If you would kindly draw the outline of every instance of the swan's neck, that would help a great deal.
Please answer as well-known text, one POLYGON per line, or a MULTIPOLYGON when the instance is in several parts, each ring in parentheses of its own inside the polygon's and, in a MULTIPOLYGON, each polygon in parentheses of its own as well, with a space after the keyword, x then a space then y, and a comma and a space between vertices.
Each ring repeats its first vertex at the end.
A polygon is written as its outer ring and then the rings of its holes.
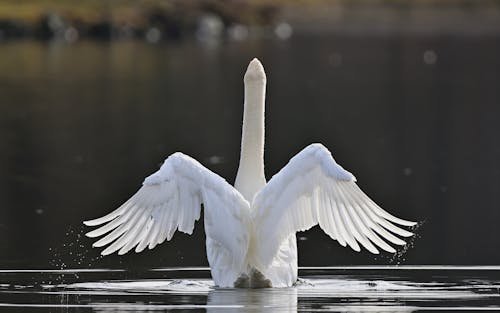
POLYGON ((254 196, 266 183, 264 172, 264 118, 265 96, 266 78, 261 63, 255 59, 250 64, 245 77, 245 96, 242 135, 240 162, 238 172, 236 177, 235 186, 248 201, 252 202, 254 196))

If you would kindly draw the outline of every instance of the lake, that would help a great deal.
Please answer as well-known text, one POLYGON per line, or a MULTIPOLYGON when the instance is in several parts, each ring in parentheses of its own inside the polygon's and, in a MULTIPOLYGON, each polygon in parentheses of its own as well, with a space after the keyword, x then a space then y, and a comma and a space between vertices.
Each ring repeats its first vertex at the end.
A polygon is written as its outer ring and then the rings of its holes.
MULTIPOLYGON (((308 143, 320 142, 330 149, 335 159, 358 178, 359 185, 379 204, 399 217, 420 222, 416 235, 402 251, 394 255, 373 256, 344 249, 317 228, 298 234, 300 266, 389 265, 493 265, 500 264, 498 225, 500 218, 499 173, 500 95, 500 36, 493 34, 369 34, 333 33, 297 34, 285 41, 270 38, 207 44, 192 41, 149 43, 138 41, 81 41, 70 45, 62 42, 14 41, 0 43, 0 267, 8 272, 2 273, 3 303, 26 303, 51 304, 67 301, 67 310, 88 310, 79 306, 97 303, 88 309, 113 312, 130 308, 103 304, 110 294, 117 293, 116 303, 131 303, 134 297, 120 298, 123 290, 143 288, 141 272, 150 275, 153 268, 207 266, 202 223, 198 223, 192 236, 177 233, 172 241, 140 255, 100 257, 91 240, 82 236, 87 230, 81 221, 104 215, 127 199, 168 155, 178 150, 190 155, 232 183, 238 167, 243 95, 242 77, 250 58, 259 57, 269 75, 266 108, 266 174, 268 179, 308 143), (112 289, 79 284, 112 281, 112 289), (54 280, 62 274, 53 270, 70 270, 60 282, 54 280), (20 275, 17 270, 49 270, 20 275), (126 274, 116 274, 102 268, 124 270, 126 274), (132 281, 131 287, 122 281, 132 281)), ((201 305, 187 308, 204 310, 234 296, 244 301, 284 302, 305 311, 324 307, 346 311, 348 305, 365 307, 374 286, 372 306, 389 304, 388 311, 395 310, 401 305, 408 308, 426 306, 428 295, 414 300, 403 291, 427 293, 427 287, 464 289, 464 306, 499 306, 495 293, 497 271, 445 272, 420 270, 400 272, 354 271, 353 275, 326 271, 327 288, 335 295, 337 279, 349 286, 345 297, 315 296, 315 289, 306 284, 290 291, 260 292, 218 291, 211 288, 206 271, 201 278, 202 291, 187 291, 186 299, 169 289, 172 282, 165 281, 166 299, 147 283, 137 310, 156 310, 146 306, 158 303, 160 311, 182 303, 201 305), (465 303, 483 285, 488 297, 465 303), (384 299, 387 288, 404 292, 384 299), (372 280, 396 284, 373 286, 372 280)), ((323 273, 303 271, 304 278, 323 285, 323 273)), ((159 278, 171 278, 168 270, 159 278)))

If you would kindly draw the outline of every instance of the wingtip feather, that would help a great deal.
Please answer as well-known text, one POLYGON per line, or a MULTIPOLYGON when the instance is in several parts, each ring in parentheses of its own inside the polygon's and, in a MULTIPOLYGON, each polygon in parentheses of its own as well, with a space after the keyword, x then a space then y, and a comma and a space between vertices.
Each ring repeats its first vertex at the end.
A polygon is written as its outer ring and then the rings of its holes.
POLYGON ((414 226, 418 223, 411 221, 405 220, 400 218, 396 218, 392 221, 400 225, 410 227, 414 226))
POLYGON ((418 224, 417 222, 409 221, 405 220, 405 221, 407 224, 403 226, 405 226, 412 227, 417 225, 418 224))
POLYGON ((88 220, 83 222, 84 225, 87 226, 95 226, 100 225, 99 220, 101 219, 94 219, 92 220, 88 220))
POLYGON ((111 246, 101 252, 102 257, 103 256, 106 256, 111 254, 115 252, 118 249, 110 249, 111 247, 111 246))
POLYGON ((414 233, 404 230, 405 231, 400 233, 400 234, 402 237, 406 237, 406 238, 414 236, 414 233))
POLYGON ((99 236, 100 235, 96 234, 95 230, 93 231, 87 232, 85 235, 86 237, 91 238, 95 238, 99 236))

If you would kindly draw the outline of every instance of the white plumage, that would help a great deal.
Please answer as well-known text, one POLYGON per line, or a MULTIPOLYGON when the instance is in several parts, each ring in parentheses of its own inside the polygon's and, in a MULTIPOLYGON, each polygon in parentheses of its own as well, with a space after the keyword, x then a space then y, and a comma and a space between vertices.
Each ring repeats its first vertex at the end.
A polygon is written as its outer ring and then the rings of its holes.
POLYGON ((153 248, 166 240, 170 240, 176 230, 191 234, 203 203, 207 255, 215 284, 221 287, 284 287, 293 285, 297 279, 297 250, 295 232, 306 230, 318 224, 331 238, 359 252, 362 247, 377 255, 380 249, 392 253, 396 252, 386 241, 396 245, 404 245, 405 241, 396 236, 409 237, 412 233, 395 225, 410 226, 416 224, 396 217, 377 206, 357 185, 355 177, 336 163, 329 151, 322 144, 311 144, 291 159, 287 165, 266 184, 264 173, 263 153, 264 141, 264 111, 266 76, 262 66, 255 58, 250 64, 245 75, 245 103, 240 164, 234 187, 190 157, 179 152, 170 155, 158 171, 146 178, 139 191, 120 207, 106 216, 85 222, 89 226, 102 226, 88 233, 87 237, 105 236, 94 243, 94 247, 106 247, 102 252, 103 256, 114 253, 124 254, 133 249, 137 252, 153 248))

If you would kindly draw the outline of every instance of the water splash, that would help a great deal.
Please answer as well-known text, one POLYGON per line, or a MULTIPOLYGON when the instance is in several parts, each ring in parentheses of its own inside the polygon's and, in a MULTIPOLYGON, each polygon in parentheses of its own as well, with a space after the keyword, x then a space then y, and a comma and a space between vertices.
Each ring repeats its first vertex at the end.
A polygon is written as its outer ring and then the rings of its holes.
POLYGON ((52 257, 49 263, 52 266, 57 269, 78 268, 91 268, 98 260, 102 259, 102 256, 91 253, 87 243, 83 244, 84 234, 86 230, 83 225, 76 227, 70 226, 66 232, 65 237, 60 246, 48 248, 52 257))
POLYGON ((415 247, 415 243, 419 238, 420 240, 421 236, 418 232, 418 230, 427 222, 424 220, 419 222, 415 225, 410 228, 414 235, 412 237, 408 238, 407 239, 407 243, 402 248, 402 249, 396 251, 389 260, 389 264, 402 265, 400 264, 406 261, 405 255, 410 249, 415 247))

